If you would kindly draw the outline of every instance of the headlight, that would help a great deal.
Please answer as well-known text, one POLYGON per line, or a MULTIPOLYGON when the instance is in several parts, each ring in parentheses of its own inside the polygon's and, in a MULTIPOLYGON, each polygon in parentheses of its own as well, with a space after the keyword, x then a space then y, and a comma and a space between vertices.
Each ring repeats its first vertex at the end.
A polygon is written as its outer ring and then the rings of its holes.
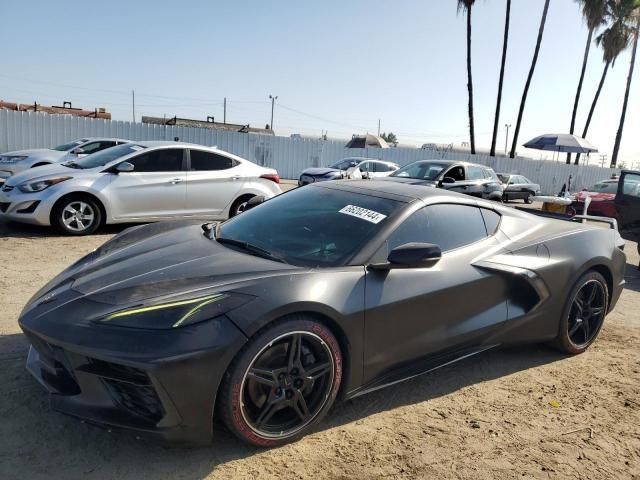
POLYGON ((27 158, 29 157, 27 156, 1 156, 0 159, 0 163, 7 164, 14 164, 27 158))
POLYGON ((46 179, 33 182, 26 182, 17 186, 22 192, 27 193, 39 192, 53 185, 63 182, 72 178, 73 177, 58 177, 54 178, 46 179))
POLYGON ((114 312, 95 321, 101 323, 134 328, 157 329, 165 329, 176 328, 194 324, 220 316, 256 298, 248 295, 233 293, 217 293, 201 297, 127 309, 114 312))

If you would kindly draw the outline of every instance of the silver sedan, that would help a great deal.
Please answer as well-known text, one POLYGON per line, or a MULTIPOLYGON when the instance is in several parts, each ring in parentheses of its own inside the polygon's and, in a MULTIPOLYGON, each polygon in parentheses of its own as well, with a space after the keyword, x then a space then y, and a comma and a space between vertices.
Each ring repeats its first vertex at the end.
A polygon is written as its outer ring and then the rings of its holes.
POLYGON ((28 170, 9 178, 0 191, 0 215, 14 221, 39 225, 53 225, 65 234, 82 235, 92 233, 102 224, 154 221, 190 217, 223 219, 240 213, 252 197, 270 198, 281 193, 278 174, 275 170, 263 167, 221 150, 192 144, 172 142, 137 142, 116 146, 79 159, 28 170))

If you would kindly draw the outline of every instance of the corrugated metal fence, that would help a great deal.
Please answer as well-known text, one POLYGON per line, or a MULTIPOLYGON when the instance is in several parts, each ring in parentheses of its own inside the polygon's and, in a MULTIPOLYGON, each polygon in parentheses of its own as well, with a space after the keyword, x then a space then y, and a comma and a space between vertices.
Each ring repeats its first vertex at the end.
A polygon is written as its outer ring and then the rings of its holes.
POLYGON ((42 113, 0 110, 0 152, 31 148, 46 148, 84 137, 116 137, 135 140, 172 140, 177 137, 183 141, 221 148, 261 165, 277 168, 282 178, 296 179, 303 169, 312 166, 325 166, 345 156, 362 156, 387 160, 403 165, 422 159, 454 159, 474 162, 491 166, 497 172, 518 173, 541 185, 542 191, 548 194, 557 193, 572 175, 572 190, 583 188, 609 176, 618 170, 584 165, 577 166, 520 157, 515 159, 411 148, 369 149, 345 149, 342 142, 292 138, 222 131, 187 127, 167 126, 46 114, 42 113))

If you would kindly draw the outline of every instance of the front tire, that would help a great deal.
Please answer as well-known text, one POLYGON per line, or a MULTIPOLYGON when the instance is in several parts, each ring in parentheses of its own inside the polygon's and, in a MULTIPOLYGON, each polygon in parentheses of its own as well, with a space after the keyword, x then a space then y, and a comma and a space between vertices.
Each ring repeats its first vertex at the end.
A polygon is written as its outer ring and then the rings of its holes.
POLYGON ((52 224, 62 233, 69 235, 79 236, 91 234, 97 230, 102 221, 102 213, 96 201, 89 197, 81 195, 73 195, 64 198, 55 205, 52 211, 52 224))
POLYGON ((296 315, 272 325, 256 335, 240 352, 225 375, 218 404, 221 417, 229 430, 246 443, 262 447, 273 447, 294 441, 309 432, 324 416, 334 403, 342 380, 342 354, 336 338, 326 326, 306 316, 296 315))
POLYGON ((524 199, 524 203, 528 204, 532 204, 533 202, 533 198, 532 200, 533 195, 530 193, 528 193, 524 199))
POLYGON ((609 295, 606 281, 602 275, 595 271, 590 271, 582 275, 572 289, 563 310, 558 336, 554 345, 561 351, 571 354, 581 354, 594 342, 602 327, 609 303, 609 295))

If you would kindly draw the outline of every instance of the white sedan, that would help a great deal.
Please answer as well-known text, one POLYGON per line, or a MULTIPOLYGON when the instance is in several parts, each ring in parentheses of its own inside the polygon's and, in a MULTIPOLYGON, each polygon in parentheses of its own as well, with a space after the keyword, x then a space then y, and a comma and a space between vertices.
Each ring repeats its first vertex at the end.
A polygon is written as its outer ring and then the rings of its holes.
POLYGON ((143 222, 192 217, 212 219, 225 219, 240 213, 251 198, 261 196, 267 199, 281 193, 277 171, 259 166, 249 161, 219 149, 184 143, 170 142, 136 142, 116 146, 82 158, 26 171, 8 178, 0 192, 0 215, 14 221, 39 225, 53 225, 63 232, 72 235, 84 235, 94 232, 101 224, 143 222))

